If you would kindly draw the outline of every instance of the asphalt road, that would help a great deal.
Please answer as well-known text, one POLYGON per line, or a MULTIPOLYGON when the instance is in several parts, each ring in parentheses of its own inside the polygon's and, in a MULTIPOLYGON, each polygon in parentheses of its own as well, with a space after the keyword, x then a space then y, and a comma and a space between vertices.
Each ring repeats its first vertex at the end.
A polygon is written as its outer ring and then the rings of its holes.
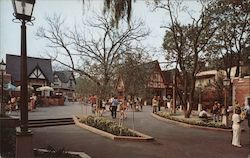
MULTIPOLYGON (((242 133, 241 140, 243 146, 242 148, 232 147, 231 142, 232 132, 214 131, 199 129, 183 127, 179 125, 164 122, 157 120, 150 115, 151 107, 144 107, 143 112, 135 112, 135 130, 142 132, 155 138, 155 141, 150 142, 114 141, 73 125, 52 127, 38 128, 31 130, 34 132, 33 139, 33 144, 35 148, 45 148, 50 145, 58 149, 63 148, 70 151, 82 151, 94 158, 249 158, 250 153, 249 136, 249 130, 246 125, 246 121, 244 124, 246 131, 242 133)), ((62 106, 43 108, 39 108, 34 112, 29 112, 29 119, 52 118, 65 117, 69 117, 75 114, 90 114, 90 108, 77 103, 64 106, 62 106)), ((127 112, 128 117, 125 121, 126 126, 132 128, 133 121, 132 116, 132 111, 127 112)), ((106 112, 104 115, 110 118, 110 113, 106 112)))

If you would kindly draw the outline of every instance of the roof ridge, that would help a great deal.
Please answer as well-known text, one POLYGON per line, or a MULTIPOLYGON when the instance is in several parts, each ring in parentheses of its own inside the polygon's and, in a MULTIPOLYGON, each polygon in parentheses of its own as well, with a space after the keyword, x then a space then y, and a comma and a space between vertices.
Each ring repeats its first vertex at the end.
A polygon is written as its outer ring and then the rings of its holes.
MULTIPOLYGON (((42 60, 52 60, 48 58, 35 57, 27 56, 27 58, 37 59, 42 60)), ((7 56, 11 56, 22 57, 20 55, 12 54, 6 54, 6 58, 7 56)))

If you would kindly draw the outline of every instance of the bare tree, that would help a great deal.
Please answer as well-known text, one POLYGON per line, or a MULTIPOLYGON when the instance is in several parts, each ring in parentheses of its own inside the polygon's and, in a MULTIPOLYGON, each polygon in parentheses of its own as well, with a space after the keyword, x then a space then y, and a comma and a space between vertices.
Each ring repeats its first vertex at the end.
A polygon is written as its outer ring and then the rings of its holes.
POLYGON ((65 25, 65 20, 59 16, 55 15, 52 17, 45 18, 49 26, 44 27, 40 27, 37 32, 37 36, 41 38, 45 39, 49 41, 49 47, 55 49, 55 54, 53 57, 53 59, 63 65, 68 67, 73 70, 79 73, 88 77, 95 82, 100 86, 100 94, 105 94, 108 85, 116 70, 116 66, 124 53, 123 49, 129 46, 139 45, 140 41, 144 39, 149 33, 149 30, 144 27, 144 22, 137 20, 131 21, 129 25, 125 25, 118 28, 114 28, 110 22, 108 15, 102 16, 96 16, 96 19, 93 19, 94 22, 88 22, 83 24, 83 26, 79 26, 75 25, 73 29, 67 28, 65 25), (63 59, 58 58, 59 56, 63 56, 68 58, 70 62, 68 63, 63 59), (89 71, 88 67, 96 71, 89 71), (80 29, 84 27, 89 29, 80 29), (133 45, 129 44, 133 42, 133 45), (74 59, 79 59, 77 61, 74 59))

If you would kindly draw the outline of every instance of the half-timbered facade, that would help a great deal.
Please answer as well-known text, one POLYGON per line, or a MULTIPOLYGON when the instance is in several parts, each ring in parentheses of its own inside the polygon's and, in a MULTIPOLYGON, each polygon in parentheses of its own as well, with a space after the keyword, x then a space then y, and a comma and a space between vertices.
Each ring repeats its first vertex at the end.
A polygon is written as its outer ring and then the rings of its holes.
POLYGON ((72 71, 55 71, 53 74, 53 82, 52 86, 54 89, 56 94, 60 94, 64 96, 64 97, 70 101, 74 101, 75 95, 76 97, 75 90, 76 83, 74 75, 72 71))
POLYGON ((155 95, 160 96, 165 96, 165 88, 166 88, 165 84, 165 80, 163 75, 158 61, 156 60, 145 64, 143 64, 143 66, 144 68, 148 70, 146 70, 148 76, 148 80, 146 84, 148 88, 152 88, 155 93, 155 95))
MULTIPOLYGON (((29 57, 27 59, 27 71, 28 83, 30 87, 31 85, 34 89, 35 91, 38 87, 45 86, 50 86, 50 85, 53 81, 53 77, 51 61, 50 59, 39 58, 29 57)), ((17 86, 21 85, 20 84, 21 68, 21 60, 20 56, 7 54, 6 57, 6 72, 12 75, 12 83, 13 83, 17 86)), ((42 93, 40 92, 35 92, 38 93, 42 93)))

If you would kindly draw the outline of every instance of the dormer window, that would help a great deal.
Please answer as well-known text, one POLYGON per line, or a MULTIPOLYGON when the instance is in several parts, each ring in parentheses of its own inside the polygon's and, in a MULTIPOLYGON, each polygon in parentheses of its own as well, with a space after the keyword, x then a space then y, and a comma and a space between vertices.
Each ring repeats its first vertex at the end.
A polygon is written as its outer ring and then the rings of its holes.
POLYGON ((55 75, 54 78, 54 85, 59 85, 59 79, 57 75, 55 75))

